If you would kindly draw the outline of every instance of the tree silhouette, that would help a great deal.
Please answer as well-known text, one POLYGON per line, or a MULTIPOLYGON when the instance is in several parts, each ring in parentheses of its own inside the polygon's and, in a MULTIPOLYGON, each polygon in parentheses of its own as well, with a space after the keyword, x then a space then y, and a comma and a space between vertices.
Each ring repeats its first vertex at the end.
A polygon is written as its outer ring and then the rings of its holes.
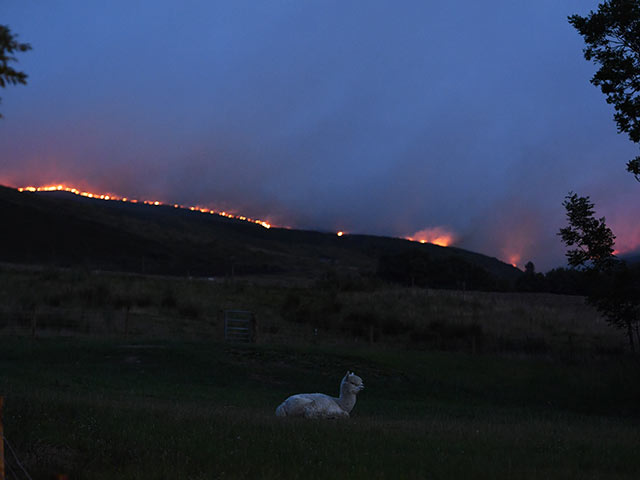
POLYGON ((525 274, 534 276, 536 272, 535 270, 535 266, 533 262, 531 261, 530 261, 525 264, 525 274))
MULTIPOLYGON (((619 133, 626 132, 633 143, 640 143, 640 3, 636 0, 608 0, 600 4, 596 12, 592 11, 585 17, 575 15, 569 16, 569 21, 583 37, 586 45, 584 52, 585 59, 601 66, 591 80, 592 84, 600 88, 608 103, 613 105, 616 112, 614 116, 619 133)), ((635 176, 636 180, 640 181, 640 155, 627 163, 627 170, 635 176)))
POLYGON ((599 271, 603 271, 610 267, 614 259, 613 255, 615 236, 610 228, 606 226, 605 218, 595 219, 594 214, 594 204, 590 202, 589 197, 580 197, 571 191, 565 198, 563 205, 566 210, 566 214, 569 226, 560 229, 559 234, 564 242, 569 247, 576 247, 566 252, 569 265, 574 268, 593 268, 599 271))
POLYGON ((592 285, 586 301, 596 308, 609 324, 616 328, 626 330, 631 350, 635 351, 634 335, 640 342, 640 268, 629 269, 625 263, 618 260, 613 254, 613 249, 615 237, 610 228, 606 226, 605 218, 595 219, 594 204, 590 202, 589 197, 580 197, 574 193, 570 193, 563 203, 567 212, 569 226, 561 229, 559 233, 567 247, 576 247, 565 252, 571 267, 585 270, 592 285))
MULTIPOLYGON (((18 71, 9 65, 10 62, 18 62, 14 55, 16 52, 24 52, 30 50, 31 46, 26 43, 21 43, 17 41, 17 35, 12 34, 8 26, 4 25, 0 25, 0 87, 4 88, 7 85, 26 84, 27 75, 23 72, 18 71)), ((2 118, 1 113, 0 118, 2 118)))
POLYGON ((614 327, 626 331, 631 351, 636 352, 635 342, 640 342, 640 270, 638 266, 630 267, 624 262, 617 262, 611 271, 599 273, 597 287, 589 295, 587 301, 597 309, 604 317, 608 323, 614 327))

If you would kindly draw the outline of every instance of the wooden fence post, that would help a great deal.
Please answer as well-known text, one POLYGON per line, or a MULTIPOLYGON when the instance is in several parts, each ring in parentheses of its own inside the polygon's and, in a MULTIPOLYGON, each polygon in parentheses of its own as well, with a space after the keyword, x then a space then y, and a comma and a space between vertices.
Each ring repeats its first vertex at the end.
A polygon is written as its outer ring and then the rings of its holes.
POLYGON ((252 319, 251 324, 252 328, 251 337, 251 343, 257 343, 258 331, 258 322, 256 314, 252 314, 252 319))
MULTIPOLYGON (((37 322, 37 311, 35 306, 32 313, 31 330, 31 336, 34 337, 36 336, 37 322)), ((4 480, 2 479, 0 478, 0 480, 4 480)))
POLYGON ((4 397, 0 396, 0 480, 5 480, 4 445, 3 423, 2 422, 2 412, 4 397))
POLYGON ((125 323, 124 327, 125 335, 127 338, 129 334, 129 319, 130 305, 127 305, 125 308, 125 323))

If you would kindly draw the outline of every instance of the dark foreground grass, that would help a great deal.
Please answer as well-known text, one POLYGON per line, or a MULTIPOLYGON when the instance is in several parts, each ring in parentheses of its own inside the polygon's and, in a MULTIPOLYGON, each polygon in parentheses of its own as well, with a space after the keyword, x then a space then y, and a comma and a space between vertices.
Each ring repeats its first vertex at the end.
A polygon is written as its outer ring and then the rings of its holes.
POLYGON ((386 350, 334 348, 233 347, 209 342, 161 342, 132 344, 117 340, 59 339, 26 339, 0 338, 0 394, 5 396, 4 432, 35 479, 65 473, 73 479, 252 478, 576 478, 637 478, 640 471, 639 370, 635 361, 620 358, 568 365, 545 360, 386 350), (365 379, 366 388, 348 421, 309 421, 274 418, 274 407, 289 394, 304 391, 337 392, 339 378, 350 368, 365 379))

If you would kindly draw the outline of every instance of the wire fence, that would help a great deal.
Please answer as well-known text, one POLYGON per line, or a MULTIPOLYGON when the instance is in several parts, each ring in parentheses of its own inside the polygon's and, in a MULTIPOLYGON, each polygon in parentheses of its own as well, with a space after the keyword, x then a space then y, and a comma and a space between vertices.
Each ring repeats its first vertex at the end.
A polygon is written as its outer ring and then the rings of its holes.
MULTIPOLYGON (((4 480, 18 480, 23 479, 32 480, 32 478, 20 460, 15 450, 6 437, 2 434, 2 440, 5 447, 5 453, 3 465, 5 469, 4 472, 4 480), (10 453, 10 455, 6 455, 6 451, 10 453)), ((3 459, 0 459, 1 463, 3 459)))
POLYGON ((220 314, 186 317, 129 308, 103 308, 97 309, 39 306, 35 308, 20 308, 0 306, 0 334, 13 335, 90 335, 175 336, 173 335, 222 338, 224 333, 220 314))
POLYGON ((4 397, 0 395, 0 480, 15 480, 24 479, 31 480, 31 477, 20 460, 14 448, 9 442, 4 434, 3 417, 4 397), (5 455, 5 452, 9 452, 11 455, 5 455))
MULTIPOLYGON (((0 305, 0 335, 16 336, 79 336, 161 338, 204 338, 218 341, 229 340, 225 310, 212 313, 189 317, 134 308, 88 308, 39 306, 35 308, 23 308, 0 305)), ((250 341, 256 343, 290 344, 295 343, 340 343, 341 335, 337 332, 333 332, 304 323, 284 322, 274 318, 261 318, 249 311, 251 318, 250 341)))

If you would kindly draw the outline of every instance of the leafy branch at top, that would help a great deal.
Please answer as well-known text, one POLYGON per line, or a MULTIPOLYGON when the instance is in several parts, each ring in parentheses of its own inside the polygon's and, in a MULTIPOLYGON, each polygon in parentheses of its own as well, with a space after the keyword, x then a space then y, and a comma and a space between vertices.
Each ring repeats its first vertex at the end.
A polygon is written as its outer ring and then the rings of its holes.
MULTIPOLYGON (((583 37, 586 45, 584 56, 586 60, 592 61, 600 67, 591 80, 592 84, 600 88, 608 103, 613 105, 615 110, 614 118, 620 133, 627 133, 632 142, 640 144, 640 3, 636 0, 608 0, 600 4, 596 12, 592 11, 587 16, 571 15, 569 21, 583 37)), ((635 176, 636 180, 640 181, 640 155, 627 163, 627 170, 635 176)))
MULTIPOLYGON (((20 84, 26 85, 27 75, 23 72, 15 70, 9 63, 17 61, 15 54, 19 52, 26 52, 32 48, 28 43, 19 43, 16 35, 12 34, 8 26, 0 25, 0 87, 4 87, 9 84, 13 85, 20 84)), ((2 118, 1 113, 0 118, 2 118)))

